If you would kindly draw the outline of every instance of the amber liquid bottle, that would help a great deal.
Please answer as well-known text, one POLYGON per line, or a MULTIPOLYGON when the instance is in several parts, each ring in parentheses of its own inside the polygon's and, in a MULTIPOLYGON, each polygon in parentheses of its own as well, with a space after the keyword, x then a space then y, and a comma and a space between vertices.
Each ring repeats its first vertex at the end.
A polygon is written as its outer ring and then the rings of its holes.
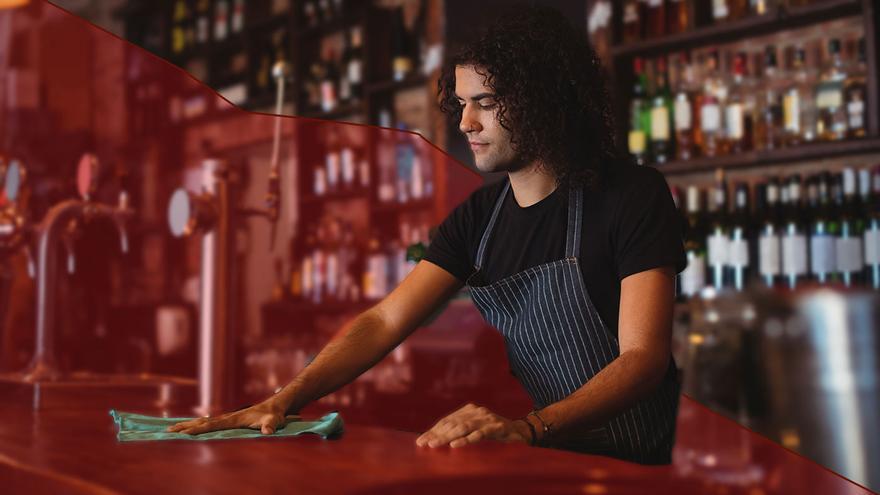
POLYGON ((866 133, 867 117, 867 108, 866 99, 867 95, 866 76, 867 71, 865 38, 861 38, 859 42, 857 65, 844 83, 844 101, 847 117, 847 137, 851 139, 864 137, 866 133))
POLYGON ((691 28, 691 21, 693 14, 693 5, 692 0, 668 0, 666 16, 667 22, 667 34, 675 34, 687 31, 691 28))

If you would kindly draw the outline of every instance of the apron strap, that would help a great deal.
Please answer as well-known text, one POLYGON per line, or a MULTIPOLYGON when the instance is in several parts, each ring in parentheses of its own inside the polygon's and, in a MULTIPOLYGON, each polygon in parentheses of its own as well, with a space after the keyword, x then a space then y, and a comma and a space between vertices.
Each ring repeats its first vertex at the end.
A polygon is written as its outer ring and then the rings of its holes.
POLYGON ((508 179, 507 183, 497 199, 491 218, 483 234, 480 242, 475 260, 475 270, 479 270, 482 266, 488 241, 492 232, 505 198, 510 187, 510 183, 508 179))
POLYGON ((583 211, 582 204, 582 187, 571 188, 569 196, 568 221, 566 240, 566 248, 565 255, 567 258, 572 257, 578 257, 579 253, 582 227, 582 215, 583 211))

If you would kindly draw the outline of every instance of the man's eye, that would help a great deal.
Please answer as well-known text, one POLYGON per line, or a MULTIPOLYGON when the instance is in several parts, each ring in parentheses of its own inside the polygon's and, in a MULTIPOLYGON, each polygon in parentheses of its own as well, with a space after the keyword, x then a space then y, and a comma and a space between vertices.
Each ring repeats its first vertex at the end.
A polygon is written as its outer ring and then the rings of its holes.
POLYGON ((485 105, 480 105, 480 108, 486 110, 494 109, 496 106, 495 102, 491 104, 485 105))

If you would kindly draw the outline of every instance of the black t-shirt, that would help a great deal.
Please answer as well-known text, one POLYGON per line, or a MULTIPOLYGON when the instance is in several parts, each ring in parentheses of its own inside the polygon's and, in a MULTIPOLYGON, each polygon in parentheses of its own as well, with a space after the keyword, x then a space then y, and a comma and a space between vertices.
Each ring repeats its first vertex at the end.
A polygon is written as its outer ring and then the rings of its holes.
MULTIPOLYGON (((584 281, 591 300, 609 329, 617 333, 620 292, 620 281, 627 276, 653 268, 672 265, 678 273, 686 267, 686 260, 681 234, 681 223, 664 177, 654 168, 630 165, 621 165, 608 171, 601 188, 594 190, 584 189, 583 218, 579 261, 584 281)), ((564 258, 568 210, 568 195, 559 188, 536 204, 523 208, 517 203, 512 190, 508 192, 487 246, 483 269, 485 277, 481 282, 489 284, 534 266, 564 258)), ((508 179, 481 187, 452 211, 439 227, 424 259, 441 267, 464 283, 474 270, 476 251, 497 199, 508 179)))

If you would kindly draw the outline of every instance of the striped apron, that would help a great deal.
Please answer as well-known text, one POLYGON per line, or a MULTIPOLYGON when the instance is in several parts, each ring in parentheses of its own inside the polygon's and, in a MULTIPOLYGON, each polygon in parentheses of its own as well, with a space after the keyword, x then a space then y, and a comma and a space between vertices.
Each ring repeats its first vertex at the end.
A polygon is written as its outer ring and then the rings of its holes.
MULTIPOLYGON (((536 409, 541 409, 572 394, 620 354, 618 340, 601 319, 586 291, 578 261, 582 224, 582 189, 574 188, 568 195, 568 213, 565 258, 535 266, 487 285, 482 271, 487 245, 510 186, 509 181, 497 201, 477 251, 473 273, 467 281, 473 301, 487 322, 499 330, 503 336, 512 373, 529 394, 536 409)), ((604 455, 646 464, 662 464, 671 462, 671 452, 674 441, 679 389, 674 364, 670 358, 670 367, 662 383, 655 392, 598 428, 566 434, 555 440, 553 447, 585 453, 604 455)))

